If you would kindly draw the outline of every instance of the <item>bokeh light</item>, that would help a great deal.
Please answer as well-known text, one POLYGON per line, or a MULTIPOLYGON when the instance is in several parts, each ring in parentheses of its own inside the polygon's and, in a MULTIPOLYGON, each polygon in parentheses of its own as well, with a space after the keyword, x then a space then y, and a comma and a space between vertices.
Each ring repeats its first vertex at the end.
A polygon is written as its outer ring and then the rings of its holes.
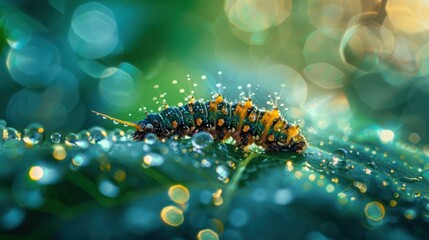
POLYGON ((189 201, 190 194, 188 189, 182 185, 173 185, 175 186, 171 186, 168 191, 168 195, 172 201, 178 204, 184 204, 189 201))
POLYGON ((168 207, 164 207, 161 211, 161 218, 164 223, 171 226, 176 227, 182 224, 184 220, 183 211, 180 209, 174 206, 166 206, 168 207))
POLYGON ((197 239, 200 240, 218 240, 219 238, 217 234, 217 233, 210 229, 204 229, 200 231, 199 231, 197 235, 197 239))
POLYGON ((17 82, 25 87, 34 88, 49 87, 54 81, 54 80, 58 75, 61 69, 61 63, 59 53, 57 47, 47 40, 38 36, 34 36, 20 48, 11 48, 7 56, 6 65, 12 78, 17 82))
POLYGON ((385 129, 381 130, 379 130, 378 133, 379 137, 381 142, 385 143, 385 144, 393 141, 394 137, 395 136, 393 131, 385 129))
POLYGON ((382 221, 385 215, 385 209, 383 205, 381 203, 377 202, 369 202, 365 207, 365 214, 368 219, 374 221, 382 221))
POLYGON ((42 179, 44 175, 44 171, 42 167, 38 166, 34 166, 30 168, 29 173, 28 173, 31 180, 38 181, 42 179))
POLYGON ((84 57, 90 59, 101 58, 111 53, 118 43, 118 34, 115 16, 113 12, 109 8, 102 4, 95 2, 81 4, 74 12, 68 37, 69 42, 74 50, 84 57))
POLYGON ((250 32, 257 32, 262 31, 270 27, 275 26, 281 23, 289 16, 291 9, 291 0, 268 0, 263 3, 256 0, 226 0, 224 8, 225 12, 228 17, 230 22, 242 30, 250 32))

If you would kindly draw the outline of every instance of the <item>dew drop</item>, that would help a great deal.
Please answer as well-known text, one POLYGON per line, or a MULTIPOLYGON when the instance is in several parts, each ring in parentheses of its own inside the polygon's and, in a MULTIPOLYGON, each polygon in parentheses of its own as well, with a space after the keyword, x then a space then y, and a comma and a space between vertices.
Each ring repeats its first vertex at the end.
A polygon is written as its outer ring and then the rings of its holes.
POLYGON ((6 141, 11 140, 21 140, 21 136, 19 132, 15 129, 10 127, 6 127, 8 128, 3 129, 2 134, 2 139, 6 141))
POLYGON ((201 78, 203 80, 207 79, 207 76, 206 75, 202 75, 201 78))
POLYGON ((147 145, 152 145, 156 143, 157 139, 157 136, 156 135, 152 133, 148 133, 144 138, 144 143, 149 144, 147 145))
POLYGON ((334 151, 334 156, 335 156, 342 159, 343 161, 346 156, 347 156, 347 152, 346 150, 342 148, 338 148, 338 149, 334 151))
POLYGON ((88 141, 90 134, 91 133, 87 130, 82 130, 77 133, 79 139, 82 140, 88 141))
POLYGON ((66 135, 65 140, 66 145, 71 146, 69 147, 76 146, 77 146, 77 143, 79 139, 78 135, 74 133, 70 133, 66 135))
POLYGON ((30 146, 39 145, 43 143, 45 138, 45 131, 42 125, 38 123, 30 123, 23 131, 23 141, 27 144, 25 145, 30 146))
POLYGON ((195 134, 194 134, 191 141, 193 146, 198 149, 202 149, 213 143, 213 139, 211 135, 209 133, 205 132, 200 132, 195 134))
POLYGON ((127 139, 125 132, 123 130, 116 128, 108 134, 108 139, 113 142, 125 142, 127 139))
POLYGON ((129 130, 127 130, 125 134, 127 141, 132 141, 133 139, 134 133, 135 131, 131 129, 129 130))
POLYGON ((61 142, 61 134, 56 132, 56 133, 51 134, 50 139, 52 143, 56 143, 56 144, 61 142))
POLYGON ((230 172, 229 170, 226 166, 222 165, 218 165, 216 168, 216 171, 219 176, 219 178, 223 179, 228 177, 230 172))
POLYGON ((98 142, 99 141, 103 140, 107 135, 106 131, 102 128, 97 126, 90 128, 89 131, 90 135, 88 139, 91 144, 94 144, 98 142))

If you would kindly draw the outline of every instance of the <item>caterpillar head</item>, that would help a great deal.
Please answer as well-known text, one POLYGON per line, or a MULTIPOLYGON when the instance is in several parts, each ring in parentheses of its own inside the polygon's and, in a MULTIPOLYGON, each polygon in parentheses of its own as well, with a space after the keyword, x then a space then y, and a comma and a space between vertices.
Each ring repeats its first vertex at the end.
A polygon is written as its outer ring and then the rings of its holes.
POLYGON ((300 128, 298 125, 294 125, 288 124, 284 130, 280 133, 276 139, 275 144, 276 144, 275 148, 279 151, 294 151, 300 153, 306 149, 308 145, 308 144, 305 138, 301 133, 300 135, 300 128))

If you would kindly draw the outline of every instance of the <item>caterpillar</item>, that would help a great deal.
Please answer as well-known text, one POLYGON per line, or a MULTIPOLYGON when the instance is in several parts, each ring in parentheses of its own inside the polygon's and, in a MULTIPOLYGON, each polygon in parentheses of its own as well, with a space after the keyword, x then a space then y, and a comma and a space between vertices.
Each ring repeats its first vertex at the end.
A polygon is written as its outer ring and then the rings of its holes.
POLYGON ((176 135, 179 139, 185 136, 191 136, 196 133, 202 131, 210 133, 215 141, 224 141, 231 137, 236 141, 237 146, 242 147, 246 147, 254 143, 269 152, 276 152, 289 151, 301 153, 307 148, 308 144, 305 138, 300 132, 300 126, 289 123, 280 115, 280 111, 275 106, 272 111, 259 109, 253 104, 251 99, 248 99, 244 102, 232 103, 225 101, 220 94, 212 100, 205 102, 199 101, 192 97, 187 104, 179 107, 171 107, 166 105, 160 113, 147 113, 145 119, 136 123, 125 121, 94 111, 93 112, 112 120, 118 122, 134 127, 136 130, 133 136, 133 141, 142 141, 148 133, 153 133, 160 139, 166 139, 176 135))

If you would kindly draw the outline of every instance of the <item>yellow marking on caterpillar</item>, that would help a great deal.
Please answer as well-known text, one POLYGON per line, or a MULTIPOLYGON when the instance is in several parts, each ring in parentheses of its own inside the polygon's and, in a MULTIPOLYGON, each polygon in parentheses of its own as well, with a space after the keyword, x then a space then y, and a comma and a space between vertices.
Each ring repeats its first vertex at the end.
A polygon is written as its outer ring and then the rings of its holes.
POLYGON ((220 118, 221 119, 218 119, 217 125, 220 126, 221 126, 225 123, 224 119, 220 118))
POLYGON ((265 126, 261 139, 257 142, 261 144, 262 144, 266 141, 267 135, 270 129, 273 124, 274 120, 280 117, 279 110, 276 108, 271 111, 267 111, 265 115, 263 117, 261 121, 263 122, 261 123, 265 126))
POLYGON ((249 99, 243 104, 237 104, 237 106, 235 110, 235 113, 240 116, 239 125, 238 123, 237 130, 237 134, 233 134, 238 136, 240 134, 243 122, 246 117, 247 113, 247 110, 253 106, 252 104, 252 100, 250 99, 249 99))
POLYGON ((196 120, 195 121, 197 126, 201 126, 202 122, 203 122, 201 118, 196 118, 196 120))
POLYGON ((283 130, 286 125, 286 122, 282 121, 278 121, 274 126, 274 128, 273 126, 274 131, 279 132, 283 130))
POLYGON ((245 132, 245 133, 249 131, 250 130, 250 126, 247 124, 243 126, 243 132, 245 132))
POLYGON ((189 101, 188 104, 190 105, 194 105, 196 100, 194 100, 196 99, 192 96, 189 101))
POLYGON ((216 104, 220 104, 219 103, 223 102, 223 97, 220 95, 218 95, 215 100, 216 104))
POLYGON ((178 126, 178 124, 176 120, 175 120, 171 122, 173 128, 176 129, 178 126))
POLYGON ((300 130, 299 126, 292 126, 287 129, 286 130, 287 137, 286 142, 286 143, 290 143, 291 139, 295 137, 299 134, 299 128, 300 130))

